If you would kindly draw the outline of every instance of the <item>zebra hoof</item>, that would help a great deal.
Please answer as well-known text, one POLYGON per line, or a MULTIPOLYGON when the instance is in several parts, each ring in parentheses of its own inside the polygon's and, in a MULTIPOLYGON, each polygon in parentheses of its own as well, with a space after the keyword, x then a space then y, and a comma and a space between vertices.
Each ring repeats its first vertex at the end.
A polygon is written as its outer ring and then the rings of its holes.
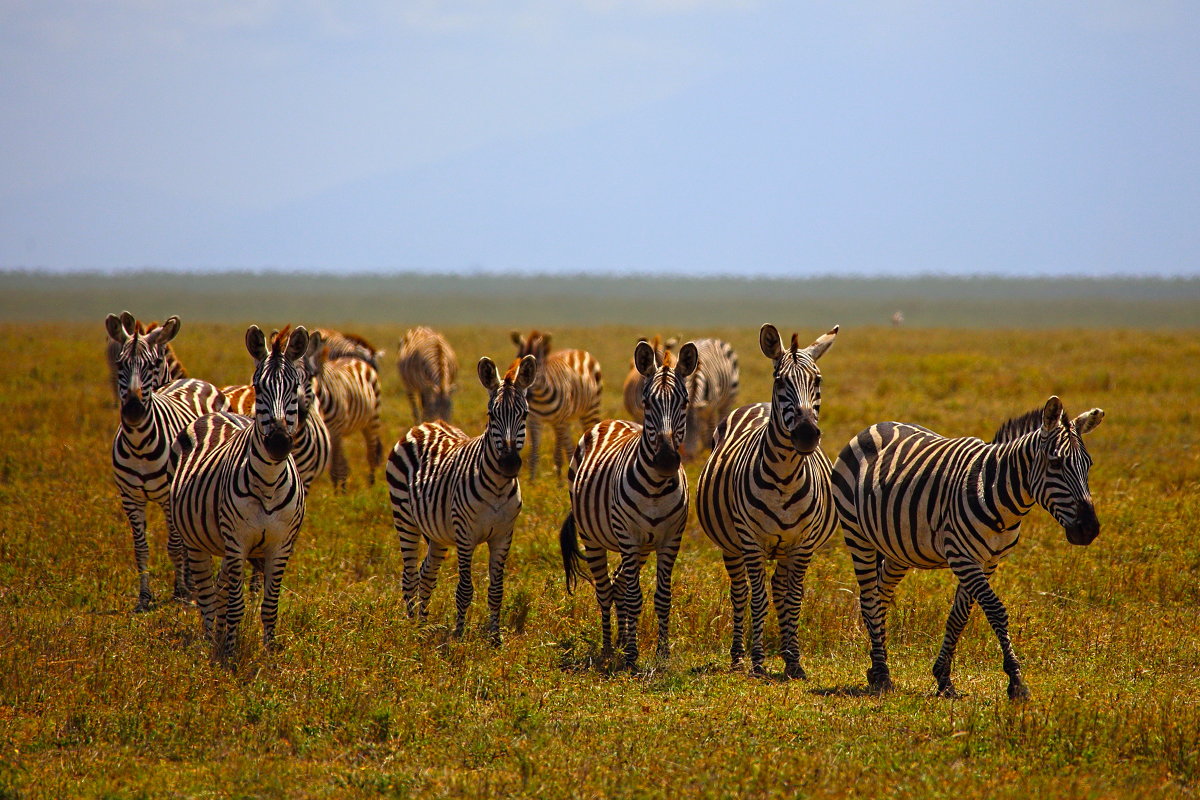
POLYGON ((1007 692, 1009 700, 1015 702, 1022 702, 1028 700, 1030 696, 1029 688, 1023 682, 1015 681, 1010 681, 1007 692))
POLYGON ((798 661, 797 663, 785 665, 785 677, 788 679, 792 679, 807 680, 807 674, 798 661))
POLYGON ((750 677, 761 679, 768 677, 764 665, 760 663, 758 664, 753 664, 750 669, 749 673, 750 677))
POLYGON ((133 609, 134 613, 144 613, 150 611, 154 601, 153 595, 149 591, 139 593, 139 598, 137 603, 133 609))
POLYGON ((890 675, 886 670, 880 670, 870 669, 867 674, 869 690, 875 694, 880 695, 892 692, 894 688, 890 675))
POLYGON ((958 692, 958 691, 951 682, 947 680, 944 684, 940 684, 937 693, 938 697, 946 699, 955 700, 962 699, 963 695, 958 692))

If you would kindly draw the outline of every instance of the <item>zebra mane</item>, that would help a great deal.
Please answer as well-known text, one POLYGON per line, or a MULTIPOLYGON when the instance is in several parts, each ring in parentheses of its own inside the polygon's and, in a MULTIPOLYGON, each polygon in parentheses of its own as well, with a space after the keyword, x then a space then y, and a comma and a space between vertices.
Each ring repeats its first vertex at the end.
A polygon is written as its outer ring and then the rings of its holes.
POLYGON ((791 344, 790 349, 792 353, 796 353, 800 348, 798 337, 798 333, 793 333, 791 339, 791 344))
POLYGON ((291 334, 291 325, 287 324, 280 330, 275 333, 271 343, 271 351, 272 355, 278 355, 286 348, 291 334))
POLYGON ((502 379, 509 384, 515 382, 522 360, 521 358, 515 358, 502 379))
MULTIPOLYGON (((1013 441, 1030 432, 1040 428, 1043 424, 1043 409, 1039 407, 1023 414, 1011 418, 1002 424, 993 437, 991 444, 999 444, 1013 441)), ((1064 412, 1061 420, 1066 427, 1070 424, 1064 412)))

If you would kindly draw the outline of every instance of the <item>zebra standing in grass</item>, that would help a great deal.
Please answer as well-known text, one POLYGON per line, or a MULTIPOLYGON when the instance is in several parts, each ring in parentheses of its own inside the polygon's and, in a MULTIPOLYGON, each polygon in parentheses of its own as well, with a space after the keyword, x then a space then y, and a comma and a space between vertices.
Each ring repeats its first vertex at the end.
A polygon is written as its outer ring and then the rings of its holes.
POLYGON ((275 335, 268 350, 263 332, 253 325, 246 332, 246 347, 255 361, 253 380, 255 403, 253 419, 226 412, 200 417, 180 434, 171 453, 176 465, 170 489, 170 517, 186 548, 189 569, 195 582, 204 628, 213 638, 221 659, 232 656, 238 624, 244 612, 242 589, 244 563, 249 559, 261 559, 265 567, 265 586, 261 609, 264 643, 269 648, 273 642, 280 584, 305 512, 305 488, 290 452, 301 427, 299 406, 305 374, 297 366, 308 345, 308 333, 301 327, 275 335), (222 557, 220 575, 214 585, 212 557, 222 557))
POLYGON ((714 433, 718 424, 722 421, 733 407, 738 395, 740 384, 738 360, 735 352, 728 343, 718 339, 707 338, 695 341, 699 357, 698 369, 689 377, 689 408, 687 426, 688 435, 684 447, 685 458, 690 460, 698 456, 702 451, 711 447, 714 433))
MULTIPOLYGON (((646 379, 639 371, 631 359, 630 370, 623 384, 623 402, 630 419, 640 424, 644 418, 644 410, 642 406, 642 395, 646 379)), ((652 347, 658 359, 662 360, 666 352, 671 351, 678 345, 678 339, 673 337, 663 341, 660 336, 656 335, 651 339, 640 338, 639 341, 647 341, 652 347)))
POLYGON ((640 569, 651 552, 657 552, 654 604, 658 622, 657 654, 661 659, 669 655, 668 631, 673 567, 681 542, 688 511, 688 488, 679 450, 685 434, 688 399, 686 381, 697 366, 697 349, 691 341, 681 347, 677 365, 673 355, 665 352, 661 362, 650 344, 641 340, 635 349, 634 363, 647 380, 643 391, 644 425, 609 419, 586 431, 571 460, 569 479, 571 510, 561 528, 560 542, 568 593, 582 571, 581 558, 587 561, 601 614, 603 655, 611 654, 610 622, 615 588, 619 642, 624 648, 626 666, 634 670, 639 655, 637 629, 642 607, 640 569), (608 551, 620 553, 620 564, 611 579, 608 570, 608 551))
POLYGON ((804 593, 804 579, 813 553, 831 539, 837 523, 830 486, 830 461, 820 449, 821 374, 816 362, 833 344, 839 329, 837 325, 806 348, 799 347, 797 334, 792 335, 790 348, 784 348, 777 329, 768 323, 760 329, 760 349, 773 363, 772 402, 744 406, 734 411, 717 429, 713 450, 700 475, 697 493, 697 513, 703 531, 720 548, 729 577, 733 617, 732 666, 738 668, 744 655, 744 618, 748 593, 751 613, 751 673, 763 675, 764 651, 762 637, 768 602, 766 587, 766 562, 772 558, 778 562, 769 584, 779 623, 786 678, 804 678, 796 635, 799 612, 804 593))
POLYGON ((525 338, 514 330, 510 335, 517 348, 517 358, 534 354, 539 365, 535 382, 528 390, 530 413, 530 478, 536 477, 542 425, 547 424, 555 430, 554 459, 556 476, 561 478, 563 467, 570 455, 573 441, 568 430, 572 420, 579 419, 585 431, 599 421, 602 384, 601 369, 597 360, 588 351, 572 349, 551 352, 551 334, 534 330, 525 338))
POLYGON ((920 426, 896 422, 878 423, 857 434, 842 451, 835 464, 832 479, 837 509, 860 589, 861 614, 871 639, 870 688, 880 692, 892 689, 886 650, 886 617, 898 583, 910 569, 950 568, 959 582, 947 623, 943 643, 932 670, 941 696, 956 696, 950 671, 958 639, 976 602, 980 603, 1001 645, 1010 699, 1025 699, 1029 694, 1008 634, 1006 609, 990 586, 989 577, 1018 542, 1020 523, 1035 504, 1041 505, 1064 527, 1069 543, 1086 546, 1096 538, 1100 528, 1086 479, 1092 462, 1081 437, 1101 423, 1105 412, 1097 407, 1070 420, 1058 397, 1051 397, 1043 408, 1006 422, 989 445, 976 438, 944 438, 920 426))
MULTIPOLYGON (((106 361, 108 365, 110 378, 110 384, 116 405, 120 407, 121 401, 118 385, 118 361, 123 345, 110 337, 106 341, 106 361)), ((188 377, 188 373, 178 358, 172 346, 168 343, 163 346, 163 354, 167 367, 169 381, 184 379, 188 377)), ((144 324, 136 320, 133 325, 139 333, 143 335, 159 327, 159 323, 155 321, 144 324)))
MULTIPOLYGON (((120 421, 112 446, 114 476, 132 533, 136 566, 139 574, 139 597, 134 611, 147 611, 155 600, 149 586, 148 558, 149 550, 146 534, 146 504, 155 501, 166 513, 170 480, 169 465, 170 445, 181 430, 200 415, 226 408, 226 399, 213 385, 201 381, 188 379, 170 381, 165 349, 180 329, 179 317, 171 317, 160 327, 153 327, 143 335, 141 327, 127 311, 118 316, 109 314, 104 323, 110 340, 119 347, 116 363, 120 421)), ((175 568, 174 597, 185 599, 188 594, 182 547, 175 532, 168 529, 168 552, 175 568)))
POLYGON ((449 421, 451 417, 452 394, 456 389, 458 362, 453 350, 444 336, 428 327, 421 326, 408 330, 400 343, 397 364, 400 376, 413 412, 414 424, 440 419, 449 421))
POLYGON ((504 569, 514 524, 522 505, 518 478, 528 410, 526 391, 534 380, 538 365, 534 356, 526 356, 512 365, 502 379, 492 360, 484 356, 477 364, 478 377, 489 393, 487 429, 474 439, 444 421, 428 422, 414 427, 395 445, 386 468, 394 525, 399 536, 403 565, 402 589, 409 615, 413 616, 419 596, 419 612, 424 620, 439 568, 450 546, 457 550, 459 578, 456 594, 457 613, 455 635, 461 637, 473 595, 471 568, 475 548, 487 541, 489 551, 488 630, 494 644, 500 644, 499 614, 503 596, 504 569), (423 538, 429 546, 418 575, 418 547, 423 538))
POLYGON ((344 490, 350 470, 344 451, 344 438, 352 433, 361 432, 365 442, 369 485, 374 483, 374 471, 382 461, 381 425, 379 413, 381 393, 377 369, 368 360, 353 356, 328 359, 328 348, 324 348, 311 360, 321 411, 330 436, 331 451, 329 471, 335 489, 344 490))

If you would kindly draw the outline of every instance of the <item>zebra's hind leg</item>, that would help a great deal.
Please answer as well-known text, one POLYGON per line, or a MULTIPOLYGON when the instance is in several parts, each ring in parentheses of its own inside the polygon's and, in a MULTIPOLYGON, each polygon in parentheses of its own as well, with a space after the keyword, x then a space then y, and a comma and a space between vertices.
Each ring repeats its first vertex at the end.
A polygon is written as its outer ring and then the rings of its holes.
POLYGON ((540 418, 531 411, 527 418, 527 428, 529 436, 529 476, 531 481, 536 478, 538 465, 540 454, 540 447, 542 428, 542 422, 540 418))
POLYGON ((669 657, 669 624, 672 596, 672 582, 673 568, 677 553, 677 546, 665 546, 658 551, 656 559, 656 585, 654 597, 654 603, 658 624, 656 656, 663 661, 669 657))
MULTIPOLYGON (((590 547, 585 544, 584 553, 592 578, 601 617, 601 633, 602 641, 601 658, 611 658, 613 650, 611 631, 611 612, 614 601, 614 587, 609 575, 607 551, 600 547, 590 547)), ((618 634, 621 635, 620 605, 618 603, 618 634)))
POLYGON ((174 579, 173 600, 185 603, 191 602, 194 588, 187 562, 187 556, 181 535, 172 523, 169 508, 164 505, 164 509, 168 527, 167 549, 174 568, 174 579))
POLYGON ((493 645, 498 647, 501 643, 500 615, 503 597, 504 570, 507 556, 511 543, 511 535, 503 540, 492 539, 488 544, 489 552, 489 575, 488 596, 489 614, 488 631, 490 640, 493 645))
POLYGON ((886 613, 879 593, 879 561, 881 557, 873 548, 861 546, 847 535, 847 541, 860 591, 860 608, 862 617, 870 638, 871 646, 870 650, 871 666, 867 673, 868 684, 871 691, 878 693, 890 692, 893 688, 887 661, 886 632, 886 613))
POLYGON ((407 390, 406 394, 412 411, 413 421, 413 426, 419 425, 424 421, 422 412, 418 406, 416 393, 407 390))
POLYGON ((461 638, 464 633, 465 623, 468 610, 472 601, 474 592, 471 568, 474 552, 474 545, 460 538, 456 548, 457 554, 459 577, 455 595, 456 599, 456 622, 454 630, 454 638, 461 638))
POLYGON ((196 600, 199 610, 205 635, 211 640, 214 640, 217 603, 217 588, 214 584, 213 579, 212 556, 207 552, 199 548, 187 547, 188 570, 195 584, 196 600))
POLYGON ((330 448, 329 473, 335 492, 345 492, 346 484, 350 469, 345 454, 342 432, 330 430, 330 448))
POLYGON ((957 554, 947 553, 947 559, 953 572, 970 594, 973 599, 980 604, 999 642, 1003 655, 1004 670, 1009 677, 1008 698, 1015 701, 1028 699, 1029 691, 1023 679, 1019 662, 1013 649, 1008 631, 1008 616, 1005 607, 990 586, 987 575, 981 566, 962 557, 957 554))
POLYGON ((573 448, 568 423, 564 421, 554 425, 554 462, 556 479, 561 480, 563 476, 563 467, 569 460, 573 452, 573 448))
POLYGON ((731 669, 739 669, 745 654, 745 631, 744 622, 748 596, 748 586, 744 562, 741 554, 723 553, 724 564, 730 579, 730 595, 732 610, 733 637, 730 651, 731 669))
POLYGON ((939 696, 950 698, 960 697, 951 680, 951 672, 954 655, 959 638, 969 618, 974 602, 965 585, 960 582, 957 586, 952 606, 946 625, 944 640, 932 670, 938 686, 937 692, 939 696))
POLYGON ((377 413, 369 422, 367 427, 363 430, 368 468, 367 480, 369 485, 374 485, 376 471, 382 461, 382 445, 380 435, 381 423, 377 413))
POLYGON ((412 529, 401 524, 398 517, 394 519, 400 544, 402 563, 402 576, 401 580, 402 592, 407 614, 410 619, 415 616, 417 608, 417 594, 419 565, 419 548, 420 536, 412 529))
POLYGON ((131 528, 136 568, 139 576, 139 587, 138 600, 133 610, 136 614, 149 611, 154 601, 150 586, 150 579, 148 567, 149 549, 146 532, 146 521, 145 504, 137 502, 134 498, 122 497, 122 504, 131 528))
POLYGON ((418 595, 419 616, 422 621, 427 620, 427 610, 429 599, 436 584, 437 574, 448 548, 442 545, 429 540, 425 558, 422 563, 419 576, 418 595))

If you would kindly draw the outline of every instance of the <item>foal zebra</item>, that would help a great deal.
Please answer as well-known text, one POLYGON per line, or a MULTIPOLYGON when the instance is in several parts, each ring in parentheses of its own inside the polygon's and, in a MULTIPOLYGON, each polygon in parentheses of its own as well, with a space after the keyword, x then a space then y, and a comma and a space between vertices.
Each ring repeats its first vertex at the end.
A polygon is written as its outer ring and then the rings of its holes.
POLYGON ((760 329, 760 349, 773 363, 772 402, 742 406, 718 426, 714 448, 700 475, 697 493, 697 513, 703 531, 720 548, 729 577, 733 617, 732 666, 738 668, 744 655, 744 622, 748 581, 751 613, 751 673, 762 675, 764 656, 762 636, 768 602, 765 584, 766 560, 777 559, 777 566, 769 584, 779 622, 786 678, 804 678, 797 640, 798 615, 804 592, 804 578, 813 553, 831 539, 837 523, 830 486, 830 461, 820 449, 821 374, 816 362, 835 341, 837 325, 806 348, 799 347, 797 334, 793 334, 790 348, 784 349, 776 328, 768 323, 760 329))
POLYGON ((452 395, 456 388, 455 381, 457 376, 458 364, 455 354, 448 342, 441 334, 428 327, 422 326, 408 330, 400 343, 397 367, 413 412, 414 424, 439 419, 450 421, 452 395))
POLYGON ((728 343, 718 339, 707 338, 695 341, 699 357, 698 369, 688 378, 689 405, 687 427, 687 438, 684 445, 684 456, 690 460, 698 456, 700 452, 711 447, 714 433, 718 424, 722 421, 733 407, 739 391, 740 379, 737 355, 728 343))
POLYGON ((599 422, 602 381, 600 364, 591 354, 583 350, 571 349, 551 352, 551 334, 534 330, 525 338, 514 330, 510 335, 517 348, 517 358, 534 354, 539 364, 536 380, 528 389, 530 438, 530 478, 536 477, 542 425, 547 424, 555 430, 554 459, 556 476, 561 478, 563 467, 571 452, 573 443, 569 433, 569 423, 579 418, 585 430, 599 422))
POLYGON ((394 525, 399 538, 403 564, 402 590, 409 616, 413 616, 419 591, 419 612, 424 620, 439 568, 450 546, 456 548, 459 573, 455 635, 461 637, 473 595, 471 565, 475 548, 487 541, 489 551, 488 630, 494 644, 500 644, 499 614, 503 596, 504 565, 511 543, 514 524, 522 505, 518 478, 528 410, 526 392, 539 368, 534 356, 525 356, 511 366, 502 379, 492 360, 484 356, 477 364, 478 379, 489 392, 487 429, 474 439, 442 420, 414 426, 394 447, 386 468, 394 525), (418 575, 418 550, 422 537, 429 545, 418 575))
POLYGON ((957 643, 975 601, 982 606, 1002 650, 1010 700, 1029 697, 1008 632, 1006 609, 991 587, 988 578, 1018 542, 1020 523, 1035 504, 1041 505, 1064 527, 1068 541, 1081 546, 1093 542, 1100 528, 1086 479, 1092 462, 1081 437, 1101 423, 1105 412, 1097 407, 1070 420, 1058 397, 1051 397, 1044 407, 1007 422, 989 445, 976 438, 946 438, 917 425, 884 421, 862 431, 847 444, 835 463, 832 478, 837 509, 860 589, 861 613, 871 640, 870 688, 881 693, 892 688, 886 653, 886 617, 897 585, 910 569, 950 568, 959 582, 933 672, 940 696, 957 696, 951 680, 951 667, 957 643))
MULTIPOLYGON (((120 343, 108 336, 106 343, 105 353, 110 377, 110 384, 116 405, 119 406, 121 402, 118 386, 118 361, 122 347, 120 343)), ((166 362, 169 380, 176 380, 188 378, 188 374, 171 345, 168 343, 163 346, 163 355, 166 362)), ((142 323, 134 320, 133 327, 141 334, 145 334, 161 326, 157 322, 142 323)))
POLYGON ((263 332, 253 325, 246 332, 246 347, 255 361, 253 380, 255 402, 253 419, 226 412, 202 416, 182 431, 173 448, 174 472, 170 489, 170 518, 187 551, 188 566, 195 583, 204 629, 213 636, 219 658, 226 659, 233 654, 238 624, 244 612, 242 589, 244 561, 259 558, 264 563, 265 585, 261 609, 264 644, 269 647, 273 644, 280 584, 305 512, 305 489, 290 451, 301 426, 299 409, 304 372, 296 367, 308 344, 308 333, 301 327, 275 335, 268 350, 263 332), (212 557, 222 557, 220 574, 214 586, 212 557))
MULTIPOLYGON (((171 317, 160 327, 154 327, 144 334, 141 327, 127 311, 119 316, 109 315, 104 323, 109 338, 119 349, 116 360, 120 421, 112 446, 114 476, 121 498, 122 507, 131 527, 136 567, 139 574, 139 593, 135 611, 147 611, 154 600, 149 584, 148 560, 149 550, 146 534, 146 504, 155 501, 167 514, 170 446, 179 432, 200 415, 225 408, 226 400, 214 386, 205 382, 188 379, 169 381, 169 366, 164 350, 180 329, 179 317, 171 317)), ((175 568, 174 597, 183 600, 188 594, 182 547, 175 532, 168 527, 168 552, 175 568)))
POLYGON ((350 470, 344 451, 344 437, 355 432, 361 432, 365 441, 368 470, 368 483, 374 484, 374 471, 382 461, 381 425, 379 413, 381 392, 377 370, 368 360, 350 356, 330 360, 325 347, 312 361, 321 411, 330 436, 330 475, 335 489, 344 490, 350 470))
MULTIPOLYGON (((639 371, 631 359, 630 370, 623 384, 623 402, 630 419, 640 424, 644 418, 644 410, 642 404, 642 394, 646 379, 639 371)), ((661 361, 665 352, 673 350, 678 344, 678 339, 673 337, 663 341, 660 336, 656 335, 651 339, 642 338, 638 341, 647 341, 653 348, 657 356, 661 361)))
POLYGON ((619 644, 623 646, 626 666, 634 670, 639 654, 637 628, 642 608, 640 570, 651 552, 656 552, 656 585, 654 604, 658 622, 657 654, 661 659, 669 655, 668 631, 673 567, 681 542, 688 512, 688 488, 679 450, 685 434, 688 397, 686 381, 697 367, 697 348, 690 342, 682 346, 677 363, 670 352, 659 359, 650 343, 640 341, 633 356, 636 367, 647 379, 643 392, 644 424, 608 419, 585 432, 571 460, 569 479, 571 510, 561 527, 560 542, 567 588, 570 593, 582 568, 580 558, 587 561, 601 614, 603 656, 611 655, 610 618, 615 586, 619 644), (607 553, 611 550, 620 554, 620 564, 610 579, 607 553))

